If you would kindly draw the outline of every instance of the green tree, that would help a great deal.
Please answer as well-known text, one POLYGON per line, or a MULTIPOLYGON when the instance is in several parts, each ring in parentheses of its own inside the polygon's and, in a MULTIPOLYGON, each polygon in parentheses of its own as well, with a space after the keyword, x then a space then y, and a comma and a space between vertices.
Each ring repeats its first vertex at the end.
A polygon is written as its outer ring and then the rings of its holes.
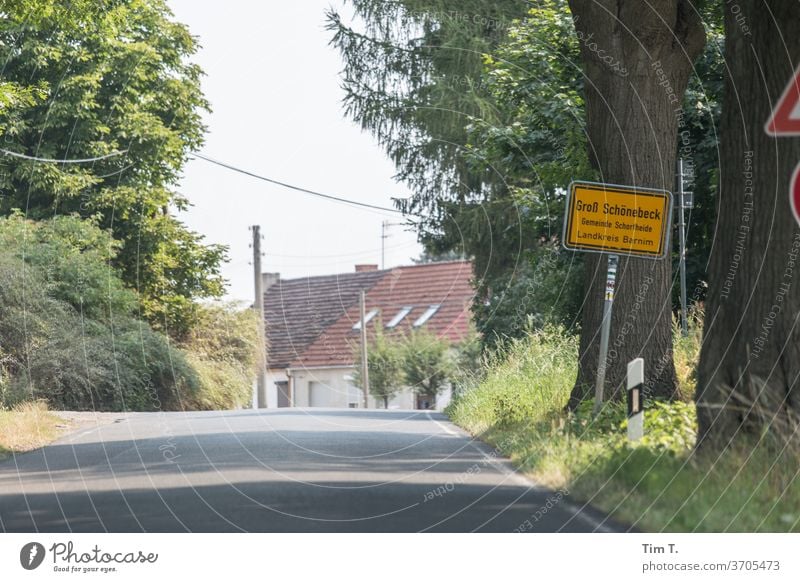
MULTIPOLYGON (((402 207, 421 210, 420 236, 429 255, 462 254, 475 260, 477 291, 474 312, 483 339, 491 345, 504 336, 521 337, 529 322, 551 321, 575 330, 583 300, 583 256, 559 250, 566 188, 572 179, 601 179, 590 158, 580 41, 566 0, 540 0, 523 5, 472 1, 460 6, 436 0, 377 4, 367 1, 356 2, 358 14, 369 24, 363 33, 347 27, 334 15, 335 43, 344 56, 347 113, 380 139, 397 165, 399 174, 412 188, 414 198, 402 207), (482 21, 495 24, 489 31, 473 25, 482 21), (548 288, 538 285, 547 270, 548 288)), ((712 41, 699 59, 685 98, 678 144, 696 170, 695 203, 689 240, 689 289, 694 301, 705 298, 705 259, 711 247, 716 187, 716 141, 722 66, 719 49, 721 26, 719 6, 710 3, 701 10, 712 41)), ((630 80, 632 74, 618 62, 620 78, 630 80)))
MULTIPOLYGON (((376 326, 376 331, 368 343, 368 349, 367 362, 369 391, 372 396, 383 401, 384 408, 388 408, 389 400, 399 392, 405 380, 403 370, 403 356, 401 345, 384 334, 380 326, 376 326)), ((353 379, 354 385, 363 388, 362 369, 362 360, 360 350, 357 350, 353 379)))
MULTIPOLYGON (((582 66, 585 77, 586 127, 590 162, 604 183, 627 184, 672 191, 674 186, 679 122, 678 116, 695 61, 705 46, 705 31, 699 15, 689 0, 666 0, 657 7, 631 0, 569 0, 579 40, 582 66), (621 75, 616 64, 629 72, 628 76, 621 75)), ((647 362, 645 384, 649 396, 668 398, 676 397, 678 389, 673 360, 671 303, 672 269, 670 260, 653 260, 620 256, 615 295, 615 307, 611 323, 614 330, 613 347, 605 361, 600 361, 599 350, 607 256, 587 253, 584 271, 585 301, 582 312, 579 374, 569 403, 573 407, 592 395, 599 365, 605 367, 609 397, 621 398, 628 362, 640 356, 647 362), (636 312, 636 320, 632 323, 627 319, 636 312)))
MULTIPOLYGON (((415 215, 420 224, 419 236, 431 256, 452 252, 472 256, 480 241, 459 221, 454 219, 451 204, 485 199, 484 192, 489 185, 502 190, 505 182, 496 173, 471 164, 465 155, 470 119, 494 119, 497 112, 490 93, 482 83, 483 55, 490 52, 503 39, 512 20, 525 14, 528 3, 523 0, 407 0, 388 2, 381 0, 351 0, 357 25, 350 26, 335 12, 329 12, 329 27, 334 33, 332 43, 341 53, 344 63, 345 113, 373 134, 395 164, 398 178, 407 183, 414 194, 410 200, 397 201, 400 208, 415 215)), ((491 261, 481 262, 487 255, 478 253, 477 273, 486 273, 491 261)), ((493 254, 494 261, 505 261, 506 252, 493 254)))
POLYGON ((74 26, 64 26, 68 11, 44 3, 33 19, 26 10, 8 12, 0 28, 0 58, 4 62, 3 82, 29 91, 27 98, 16 98, 0 111, 0 129, 5 150, 47 159, 84 159, 125 152, 93 163, 77 164, 45 163, 0 155, 0 212, 7 214, 17 207, 32 219, 77 212, 82 217, 97 216, 101 227, 109 230, 122 245, 114 261, 127 285, 137 291, 143 315, 154 325, 179 338, 188 332, 197 313, 197 299, 221 296, 224 290, 219 268, 226 255, 224 247, 204 244, 200 235, 190 231, 174 216, 188 206, 188 200, 174 190, 188 155, 201 146, 204 132, 200 114, 209 107, 200 90, 200 69, 188 61, 198 46, 186 27, 175 22, 164 0, 104 0, 94 4, 92 15, 74 26))
POLYGON ((402 364, 405 380, 415 393, 426 396, 434 400, 453 378, 455 373, 456 357, 455 350, 449 341, 438 337, 426 330, 413 330, 400 342, 402 357, 402 364))
POLYGON ((710 258, 708 302, 698 372, 697 414, 700 445, 725 450, 737 440, 750 444, 753 437, 779 447, 775 450, 796 451, 797 435, 800 428, 800 329, 797 324, 800 302, 797 261, 800 250, 800 230, 786 203, 792 176, 800 158, 800 140, 789 136, 771 137, 762 129, 800 61, 800 21, 797 2, 789 0, 761 1, 745 0, 737 3, 738 11, 725 10, 725 94, 720 132, 719 220, 715 225, 717 236, 710 258))
POLYGON ((466 121, 468 116, 491 115, 492 106, 480 84, 483 55, 502 38, 511 19, 523 15, 527 4, 524 0, 404 0, 388 2, 381 0, 350 0, 357 25, 349 26, 335 10, 328 13, 329 28, 335 33, 332 42, 344 58, 343 80, 346 112, 375 136, 397 166, 399 177, 412 187, 414 197, 405 208, 429 216, 432 225, 438 223, 440 193, 445 191, 454 196, 466 196, 482 179, 473 175, 464 162, 461 152, 466 143, 466 121))
MULTIPOLYGON (((486 341, 493 343, 496 337, 523 335, 529 318, 537 325, 547 320, 575 330, 583 298, 583 256, 579 253, 566 253, 558 248, 563 227, 564 195, 571 179, 601 179, 589 162, 583 73, 579 67, 582 42, 575 30, 566 0, 540 0, 524 18, 509 28, 508 36, 486 60, 485 82, 502 114, 499 124, 478 119, 471 124, 469 151, 476 163, 494 168, 508 182, 510 195, 491 199, 491 203, 455 206, 454 220, 458 220, 466 239, 481 227, 487 233, 502 233, 502 236, 481 235, 475 252, 495 251, 494 239, 517 251, 518 261, 493 271, 485 279, 481 303, 476 303, 475 314, 486 341), (546 286, 536 283, 548 279, 546 286)), ((712 247, 716 199, 717 142, 723 66, 720 50, 722 40, 721 9, 713 2, 701 10, 710 40, 697 62, 679 116, 678 152, 694 170, 695 209, 689 213, 688 285, 691 301, 702 301, 705 295, 707 258, 712 247)), ((623 80, 631 76, 619 62, 617 72, 623 80)), ((673 304, 678 304, 678 289, 675 285, 673 304)))

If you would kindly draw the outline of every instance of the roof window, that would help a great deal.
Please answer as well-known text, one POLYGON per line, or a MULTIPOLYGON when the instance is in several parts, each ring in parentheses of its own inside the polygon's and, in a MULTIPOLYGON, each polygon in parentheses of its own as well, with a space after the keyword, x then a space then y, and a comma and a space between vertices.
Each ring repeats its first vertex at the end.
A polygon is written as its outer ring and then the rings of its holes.
POLYGON ((397 326, 412 310, 414 306, 404 306, 386 325, 386 329, 391 329, 397 326))
POLYGON ((420 327, 426 323, 438 310, 440 307, 440 305, 432 305, 413 323, 413 327, 420 327))
MULTIPOLYGON (((369 324, 370 321, 378 314, 379 310, 377 309, 373 309, 366 314, 364 320, 365 324, 369 324)), ((353 330, 361 330, 361 323, 360 318, 352 327, 353 330)))

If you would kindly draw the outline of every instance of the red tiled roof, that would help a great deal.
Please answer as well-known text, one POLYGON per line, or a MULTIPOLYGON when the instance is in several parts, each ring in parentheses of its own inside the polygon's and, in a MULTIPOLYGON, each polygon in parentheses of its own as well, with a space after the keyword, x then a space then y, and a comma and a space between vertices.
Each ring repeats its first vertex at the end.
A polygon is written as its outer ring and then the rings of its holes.
MULTIPOLYGON (((414 307, 395 329, 395 334, 410 329, 413 324, 430 306, 439 305, 438 309, 422 328, 456 343, 469 333, 471 304, 474 294, 471 281, 473 275, 471 262, 466 261, 453 261, 394 268, 388 271, 379 271, 383 275, 366 294, 366 310, 379 309, 379 314, 367 325, 368 331, 376 325, 386 325, 403 307, 414 307)), ((324 367, 354 364, 354 347, 359 340, 359 331, 351 329, 359 319, 360 310, 357 300, 341 317, 330 325, 303 351, 298 353, 291 363, 292 368, 311 367, 324 367)))
POLYGON ((330 326, 343 316, 354 305, 358 306, 360 290, 369 290, 389 271, 373 271, 337 275, 310 277, 280 281, 269 287, 264 294, 264 315, 268 347, 267 367, 272 368, 285 368, 298 357, 330 326))

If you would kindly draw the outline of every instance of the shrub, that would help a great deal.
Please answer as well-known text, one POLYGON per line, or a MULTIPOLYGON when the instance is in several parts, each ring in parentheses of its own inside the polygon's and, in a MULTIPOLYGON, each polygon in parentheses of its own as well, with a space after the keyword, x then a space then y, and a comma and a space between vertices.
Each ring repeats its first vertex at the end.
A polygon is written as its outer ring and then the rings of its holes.
MULTIPOLYGON (((383 333, 381 324, 375 327, 375 332, 369 343, 367 362, 369 391, 374 398, 383 400, 384 408, 388 408, 389 400, 401 390, 406 379, 403 368, 403 349, 402 344, 383 333)), ((354 345, 355 359, 353 381, 354 385, 363 388, 361 352, 354 345)))
POLYGON ((153 331, 147 324, 132 317, 134 298, 107 263, 113 255, 114 245, 109 236, 89 222, 72 217, 59 217, 45 223, 29 221, 16 215, 0 220, 0 365, 0 395, 5 406, 25 400, 42 398, 55 408, 110 410, 152 410, 160 408, 177 408, 179 391, 196 391, 198 385, 196 374, 181 351, 170 345, 166 337, 153 331))
POLYGON ((181 392, 181 408, 198 409, 227 409, 245 406, 251 401, 253 384, 258 363, 263 357, 264 347, 261 342, 258 326, 258 316, 252 309, 244 309, 232 302, 198 306, 197 323, 183 346, 187 360, 197 374, 197 385, 181 392))
POLYGON ((411 330, 401 341, 400 348, 405 382, 410 386, 415 393, 427 396, 435 399, 453 378, 456 362, 455 350, 448 340, 437 336, 426 330, 411 330))

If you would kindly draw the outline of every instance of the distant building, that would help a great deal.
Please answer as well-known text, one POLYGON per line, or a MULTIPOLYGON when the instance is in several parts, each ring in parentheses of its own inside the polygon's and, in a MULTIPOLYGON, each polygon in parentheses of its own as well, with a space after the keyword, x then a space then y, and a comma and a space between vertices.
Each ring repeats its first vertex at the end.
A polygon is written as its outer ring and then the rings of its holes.
MULTIPOLYGON (((378 270, 376 265, 357 265, 354 273, 283 280, 275 273, 263 273, 265 321, 268 345, 267 368, 268 407, 363 407, 362 390, 353 384, 355 354, 360 338, 360 291, 365 290, 368 335, 378 325, 382 325, 386 334, 398 334, 411 329, 424 329, 455 344, 466 338, 470 330, 471 305, 474 293, 471 283, 473 266, 467 261, 451 261, 378 270)), ((435 405, 416 397, 407 387, 388 403, 391 408, 426 408, 435 405)), ((450 400, 449 388, 436 399, 435 408, 443 408, 450 400)), ((369 396, 369 408, 382 408, 384 404, 369 396)))

